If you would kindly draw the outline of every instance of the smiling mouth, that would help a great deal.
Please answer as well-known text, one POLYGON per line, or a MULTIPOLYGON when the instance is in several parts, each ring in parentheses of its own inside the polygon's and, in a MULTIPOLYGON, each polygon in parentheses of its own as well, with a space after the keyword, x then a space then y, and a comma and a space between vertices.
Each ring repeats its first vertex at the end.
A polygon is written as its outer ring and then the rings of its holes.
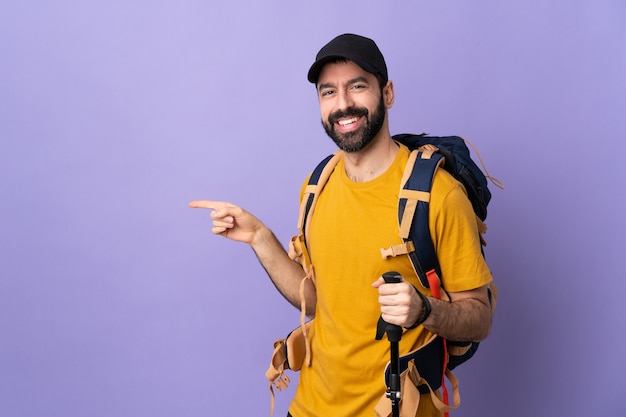
POLYGON ((354 117, 337 121, 337 123, 341 126, 347 126, 357 122, 359 118, 360 117, 354 117))

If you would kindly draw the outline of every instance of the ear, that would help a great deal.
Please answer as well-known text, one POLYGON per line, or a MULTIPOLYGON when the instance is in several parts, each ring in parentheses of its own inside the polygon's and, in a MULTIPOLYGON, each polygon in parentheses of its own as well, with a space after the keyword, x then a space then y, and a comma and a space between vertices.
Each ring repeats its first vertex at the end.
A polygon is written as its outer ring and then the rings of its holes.
POLYGON ((383 89, 383 98, 386 108, 389 109, 393 106, 394 100, 394 92, 393 83, 390 79, 383 89))

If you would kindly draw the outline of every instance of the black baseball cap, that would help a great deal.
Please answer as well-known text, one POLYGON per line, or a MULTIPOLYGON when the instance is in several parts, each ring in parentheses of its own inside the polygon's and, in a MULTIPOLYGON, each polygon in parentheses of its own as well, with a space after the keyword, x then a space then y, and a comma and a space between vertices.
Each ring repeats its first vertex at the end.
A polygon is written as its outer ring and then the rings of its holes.
POLYGON ((386 84, 388 77, 387 69, 383 55, 373 40, 365 37, 353 34, 344 34, 336 37, 323 47, 318 53, 315 61, 308 71, 308 80, 312 83, 317 83, 321 69, 328 62, 338 58, 346 59, 354 62, 367 72, 381 75, 386 84))

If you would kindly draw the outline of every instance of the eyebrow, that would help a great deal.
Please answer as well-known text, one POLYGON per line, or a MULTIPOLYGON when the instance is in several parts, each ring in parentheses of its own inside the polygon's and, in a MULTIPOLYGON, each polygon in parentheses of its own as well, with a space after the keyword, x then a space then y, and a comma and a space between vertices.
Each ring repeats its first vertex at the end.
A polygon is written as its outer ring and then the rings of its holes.
MULTIPOLYGON (((358 76, 350 80, 346 83, 349 85, 356 84, 354 83, 364 82, 369 85, 369 82, 366 77, 362 76, 358 76)), ((319 85, 318 86, 318 91, 321 91, 322 89, 335 87, 335 83, 324 83, 319 85)))

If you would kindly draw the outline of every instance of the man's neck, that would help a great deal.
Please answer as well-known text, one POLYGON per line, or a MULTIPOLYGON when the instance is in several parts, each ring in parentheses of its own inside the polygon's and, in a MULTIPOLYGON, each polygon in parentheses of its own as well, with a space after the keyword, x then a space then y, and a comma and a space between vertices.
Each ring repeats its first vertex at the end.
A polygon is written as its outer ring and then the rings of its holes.
POLYGON ((388 131, 380 133, 367 147, 360 151, 356 152, 344 153, 346 174, 352 181, 359 182, 364 182, 372 180, 385 172, 392 163, 399 149, 398 144, 392 139, 388 131))

